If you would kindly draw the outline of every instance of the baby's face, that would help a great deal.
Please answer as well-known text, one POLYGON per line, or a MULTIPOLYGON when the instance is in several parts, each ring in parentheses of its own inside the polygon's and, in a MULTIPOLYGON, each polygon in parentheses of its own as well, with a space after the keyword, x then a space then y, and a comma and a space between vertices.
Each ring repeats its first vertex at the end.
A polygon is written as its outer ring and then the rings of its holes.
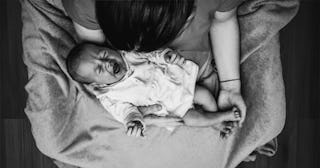
POLYGON ((106 48, 99 46, 89 44, 84 46, 85 47, 81 55, 82 55, 77 71, 79 75, 87 79, 90 83, 101 84, 111 84, 116 82, 122 79, 126 73, 127 70, 126 65, 121 55, 116 51, 106 48))

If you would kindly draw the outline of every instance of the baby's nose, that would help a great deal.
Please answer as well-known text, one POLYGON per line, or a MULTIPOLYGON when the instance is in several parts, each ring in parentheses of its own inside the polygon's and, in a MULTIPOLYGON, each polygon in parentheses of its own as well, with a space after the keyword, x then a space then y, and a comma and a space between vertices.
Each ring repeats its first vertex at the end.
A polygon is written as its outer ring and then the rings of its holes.
POLYGON ((111 63, 107 62, 104 64, 104 70, 106 71, 110 71, 112 67, 113 66, 109 64, 111 63))

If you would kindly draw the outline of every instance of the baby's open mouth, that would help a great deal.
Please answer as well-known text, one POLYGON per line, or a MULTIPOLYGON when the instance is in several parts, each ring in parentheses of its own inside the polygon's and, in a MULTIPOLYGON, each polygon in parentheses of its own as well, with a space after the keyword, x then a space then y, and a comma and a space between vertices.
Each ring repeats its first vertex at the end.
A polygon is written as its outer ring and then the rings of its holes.
POLYGON ((119 73, 121 69, 119 64, 115 62, 113 65, 113 73, 115 74, 119 73))

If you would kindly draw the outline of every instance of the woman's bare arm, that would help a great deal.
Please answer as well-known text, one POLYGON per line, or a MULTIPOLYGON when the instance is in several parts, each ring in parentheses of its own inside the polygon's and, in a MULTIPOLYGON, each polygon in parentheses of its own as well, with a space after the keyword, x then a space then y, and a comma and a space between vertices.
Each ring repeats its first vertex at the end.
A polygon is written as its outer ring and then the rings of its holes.
POLYGON ((214 54, 220 80, 224 80, 235 79, 240 78, 239 71, 239 54, 240 50, 239 45, 240 41, 239 36, 239 27, 237 19, 237 15, 236 13, 237 9, 236 8, 232 10, 225 12, 216 12, 214 17, 212 21, 212 25, 210 29, 210 33, 212 42, 212 46, 214 54))
POLYGON ((105 41, 105 37, 102 30, 100 29, 94 30, 88 29, 82 26, 75 22, 73 22, 74 26, 75 29, 77 34, 83 42, 84 41, 88 41, 101 44, 102 43, 105 41))
POLYGON ((246 106, 243 98, 241 94, 240 66, 240 38, 238 21, 237 16, 237 7, 231 10, 226 12, 216 12, 212 24, 210 31, 212 46, 214 54, 220 80, 220 87, 219 96, 217 101, 219 109, 229 109, 233 107, 237 107, 241 112, 241 116, 240 127, 245 120, 246 112, 246 106))

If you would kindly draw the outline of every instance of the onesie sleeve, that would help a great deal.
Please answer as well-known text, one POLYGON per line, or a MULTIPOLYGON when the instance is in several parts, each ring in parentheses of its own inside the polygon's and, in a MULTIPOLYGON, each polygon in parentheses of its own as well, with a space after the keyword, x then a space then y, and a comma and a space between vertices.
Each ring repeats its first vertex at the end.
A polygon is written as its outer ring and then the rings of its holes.
POLYGON ((62 0, 63 5, 68 16, 75 22, 84 27, 88 29, 95 30, 100 29, 100 27, 96 18, 95 9, 95 0, 62 0))
POLYGON ((245 1, 246 0, 221 0, 220 3, 220 5, 218 9, 216 10, 220 12, 224 12, 229 11, 240 5, 241 3, 245 1))
POLYGON ((98 98, 101 103, 106 110, 118 121, 122 123, 126 126, 130 121, 140 121, 142 124, 143 122, 143 117, 141 113, 139 111, 137 107, 130 103, 118 101, 119 100, 113 100, 105 96, 99 96, 98 98))

